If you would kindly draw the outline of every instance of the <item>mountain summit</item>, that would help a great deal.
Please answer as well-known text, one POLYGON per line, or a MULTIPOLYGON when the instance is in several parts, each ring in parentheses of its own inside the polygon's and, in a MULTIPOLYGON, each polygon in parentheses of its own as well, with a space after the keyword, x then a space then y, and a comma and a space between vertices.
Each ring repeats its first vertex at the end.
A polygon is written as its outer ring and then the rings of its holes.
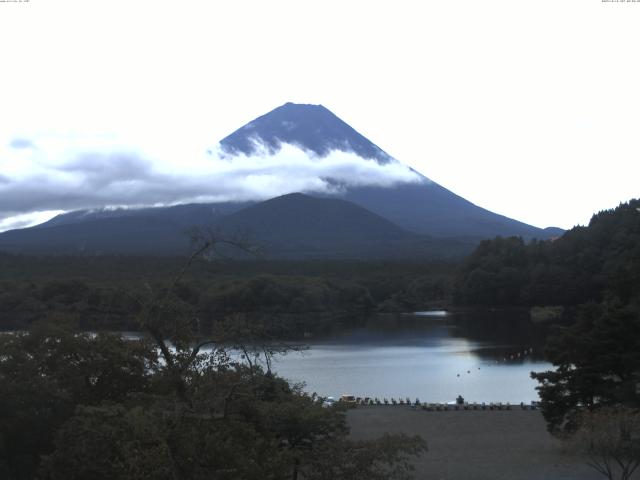
POLYGON ((375 160, 379 163, 384 164, 392 160, 390 156, 322 105, 287 103, 253 120, 220 141, 223 152, 230 155, 243 154, 249 156, 258 154, 264 149, 271 154, 277 153, 283 144, 293 145, 318 156, 323 157, 336 150, 354 153, 363 158, 375 160))
MULTIPOLYGON (((309 163, 300 158, 293 171, 318 181, 305 183, 318 190, 294 194, 300 182, 282 183, 293 190, 279 192, 281 196, 258 203, 251 198, 239 203, 197 204, 141 209, 69 212, 36 227, 0 233, 0 249, 18 252, 59 253, 82 252, 129 253, 177 253, 189 249, 183 231, 190 225, 214 225, 226 231, 240 230, 249 234, 273 257, 304 258, 354 258, 427 257, 459 255, 470 252, 480 240, 497 236, 517 236, 542 239, 559 236, 559 229, 541 229, 481 208, 416 172, 389 155, 323 106, 287 103, 241 127, 220 142, 223 155, 236 156, 277 155, 285 145, 292 145, 307 153, 309 163), (329 155, 334 151, 349 152, 339 170, 333 170, 329 155), (325 161, 329 168, 318 168, 325 161)), ((287 180, 292 173, 285 164, 274 162, 275 167, 269 174, 287 180)), ((263 199, 263 192, 258 192, 258 199, 263 199)))
MULTIPOLYGON (((414 181, 395 181, 383 186, 373 183, 369 184, 358 178, 351 182, 334 182, 341 185, 339 196, 391 221, 403 228, 416 233, 438 237, 452 237, 477 239, 516 235, 526 238, 549 238, 558 234, 558 229, 547 231, 492 212, 474 204, 411 169, 415 174, 414 181)), ((287 103, 251 121, 222 140, 220 144, 224 153, 231 155, 243 154, 248 156, 266 153, 276 155, 285 144, 293 145, 322 158, 335 150, 350 152, 366 160, 373 160, 382 165, 401 164, 322 105, 314 105, 287 103)), ((306 192, 317 195, 328 196, 322 192, 306 192)), ((325 180, 334 181, 330 175, 325 180)))

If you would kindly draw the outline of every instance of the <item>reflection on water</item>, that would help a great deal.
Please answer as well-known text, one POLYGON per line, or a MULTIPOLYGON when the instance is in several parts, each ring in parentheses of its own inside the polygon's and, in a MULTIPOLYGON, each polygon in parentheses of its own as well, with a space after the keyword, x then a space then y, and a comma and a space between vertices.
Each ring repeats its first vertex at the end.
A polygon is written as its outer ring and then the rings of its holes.
POLYGON ((414 316, 421 317, 433 317, 437 318, 441 317, 445 317, 449 315, 448 311, 444 310, 431 310, 427 311, 418 311, 413 313, 414 316))
POLYGON ((353 394, 357 396, 418 398, 422 401, 437 402, 451 401, 459 394, 469 401, 486 402, 497 401, 517 403, 537 400, 536 383, 529 377, 530 371, 548 370, 552 366, 541 359, 543 333, 525 320, 513 315, 506 319, 492 313, 486 318, 474 315, 426 316, 379 316, 371 320, 367 325, 309 341, 310 350, 277 358, 273 368, 282 376, 296 382, 305 382, 307 391, 325 395, 353 394))

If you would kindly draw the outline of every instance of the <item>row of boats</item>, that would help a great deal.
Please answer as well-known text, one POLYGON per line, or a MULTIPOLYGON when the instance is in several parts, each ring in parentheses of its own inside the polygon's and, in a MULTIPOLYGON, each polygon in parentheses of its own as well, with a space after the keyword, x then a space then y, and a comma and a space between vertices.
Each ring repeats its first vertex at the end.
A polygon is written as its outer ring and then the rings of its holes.
POLYGON ((343 395, 337 400, 333 397, 327 397, 322 399, 322 405, 325 407, 330 407, 336 404, 346 405, 350 407, 363 406, 409 406, 415 409, 420 409, 430 411, 469 410, 509 410, 518 408, 524 410, 534 410, 539 408, 539 402, 535 401, 528 403, 512 404, 509 402, 488 402, 474 403, 466 402, 460 395, 455 401, 443 403, 436 403, 422 402, 417 398, 412 401, 409 397, 401 398, 380 399, 376 397, 356 397, 352 395, 343 395))

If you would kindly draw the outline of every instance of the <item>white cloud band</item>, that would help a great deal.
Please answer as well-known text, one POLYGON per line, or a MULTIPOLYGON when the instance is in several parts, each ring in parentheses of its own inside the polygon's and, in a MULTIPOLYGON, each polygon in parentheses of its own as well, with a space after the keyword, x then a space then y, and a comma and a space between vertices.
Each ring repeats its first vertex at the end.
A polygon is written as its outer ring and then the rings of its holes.
POLYGON ((184 159, 173 153, 174 158, 123 146, 114 147, 97 141, 95 148, 85 139, 81 142, 83 151, 73 149, 73 139, 68 139, 69 145, 61 145, 59 139, 52 143, 44 139, 21 139, 20 149, 10 140, 0 152, 0 231, 16 225, 27 226, 30 219, 41 220, 43 216, 34 212, 103 208, 117 206, 131 207, 173 205, 181 203, 261 200, 292 192, 336 193, 347 187, 362 186, 390 186, 395 184, 424 181, 423 177, 395 160, 383 165, 373 160, 364 159, 353 153, 335 151, 320 159, 293 145, 286 145, 276 154, 221 156, 219 147, 211 148, 208 155, 185 152, 184 159))

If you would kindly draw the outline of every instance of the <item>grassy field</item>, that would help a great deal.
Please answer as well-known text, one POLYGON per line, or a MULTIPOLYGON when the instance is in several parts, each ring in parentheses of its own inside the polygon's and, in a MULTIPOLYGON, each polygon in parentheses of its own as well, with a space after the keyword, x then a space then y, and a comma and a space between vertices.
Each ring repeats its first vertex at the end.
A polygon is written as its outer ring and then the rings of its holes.
POLYGON ((604 478, 585 464, 583 459, 563 451, 561 444, 547 433, 544 421, 539 411, 517 409, 506 411, 467 411, 429 412, 402 406, 372 406, 350 410, 347 415, 352 437, 356 439, 365 439, 378 436, 386 432, 393 433, 419 434, 427 441, 429 451, 416 461, 416 479, 455 480, 595 480, 604 478))

